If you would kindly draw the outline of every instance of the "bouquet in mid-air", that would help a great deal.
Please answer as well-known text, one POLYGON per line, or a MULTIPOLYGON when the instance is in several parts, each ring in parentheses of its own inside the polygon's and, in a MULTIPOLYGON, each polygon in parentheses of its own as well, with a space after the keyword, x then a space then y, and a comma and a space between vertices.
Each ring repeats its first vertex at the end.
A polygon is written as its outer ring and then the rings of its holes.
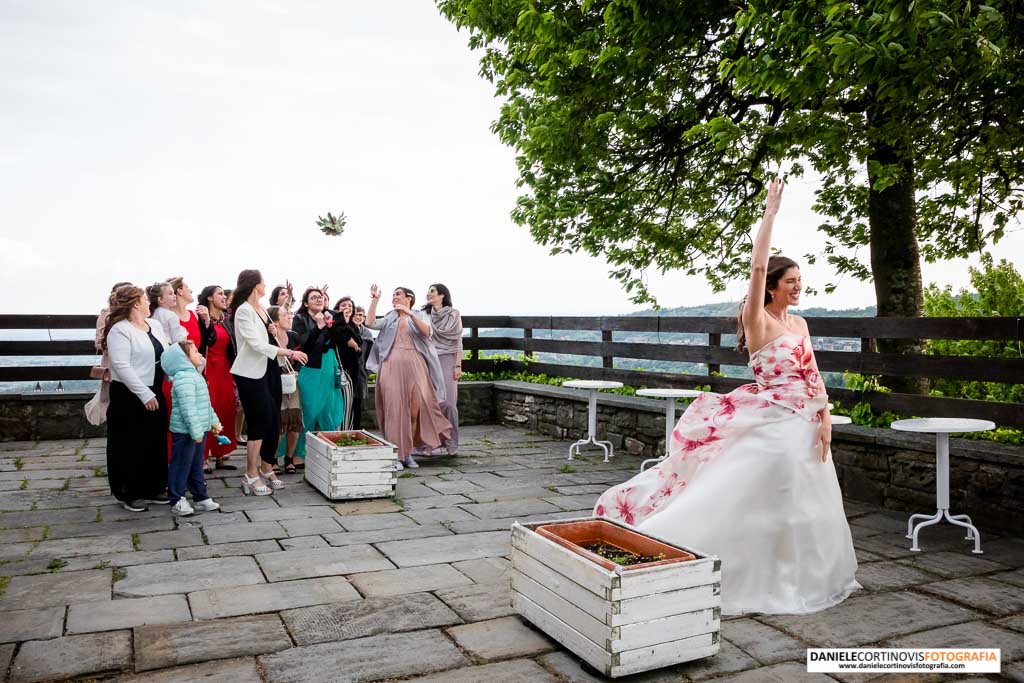
POLYGON ((328 212, 326 218, 318 215, 317 225, 323 233, 329 236, 340 236, 343 232, 347 222, 347 218, 343 212, 335 216, 328 212))

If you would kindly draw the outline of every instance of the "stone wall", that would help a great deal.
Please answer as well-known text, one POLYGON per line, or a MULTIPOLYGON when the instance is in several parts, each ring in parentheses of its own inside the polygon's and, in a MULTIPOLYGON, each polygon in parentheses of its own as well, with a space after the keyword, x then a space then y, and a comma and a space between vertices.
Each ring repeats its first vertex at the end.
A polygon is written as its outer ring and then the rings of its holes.
MULTIPOLYGON (((878 504, 890 509, 932 514, 935 510, 935 440, 933 436, 843 424, 833 429, 833 454, 840 483, 847 498, 878 504)), ((1024 448, 1002 445, 991 442, 950 439, 950 494, 953 513, 967 513, 983 528, 1021 532, 1024 528, 1024 509, 1019 505, 1024 493, 1024 448)), ((586 392, 558 387, 505 381, 494 383, 495 416, 503 424, 515 425, 562 439, 577 439, 586 437, 588 411, 586 392)), ((625 453, 641 459, 664 453, 664 401, 602 393, 598 406, 598 433, 614 444, 617 454, 625 453)))
MULTIPOLYGON (((93 395, 88 393, 48 393, 0 394, 0 441, 28 441, 101 437, 105 435, 105 426, 93 427, 84 417, 84 405, 93 395)), ((465 425, 484 424, 493 424, 495 420, 493 390, 491 382, 460 382, 459 403, 460 423, 465 425)), ((375 426, 374 399, 374 387, 371 385, 369 399, 364 402, 364 425, 371 429, 375 426)))

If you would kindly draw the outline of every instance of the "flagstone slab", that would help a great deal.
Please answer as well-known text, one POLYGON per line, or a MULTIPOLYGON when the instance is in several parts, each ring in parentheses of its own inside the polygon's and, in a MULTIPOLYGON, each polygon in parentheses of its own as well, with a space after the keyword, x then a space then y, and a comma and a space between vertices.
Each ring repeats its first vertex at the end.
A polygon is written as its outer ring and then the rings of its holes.
POLYGON ((195 619, 213 619, 282 610, 336 602, 360 600, 361 596, 344 577, 327 577, 215 589, 188 593, 188 599, 195 619))
POLYGON ((910 586, 919 585, 936 581, 938 577, 897 561, 888 560, 863 564, 858 567, 856 578, 866 590, 874 592, 902 589, 910 586))
POLYGON ((484 489, 478 485, 468 481, 452 481, 440 480, 435 482, 431 482, 425 485, 441 494, 446 495, 460 495, 468 493, 480 492, 484 489))
POLYGON ((1018 569, 1013 571, 997 573, 990 576, 989 578, 1005 583, 1024 588, 1024 569, 1018 569))
POLYGON ((170 531, 163 531, 140 534, 139 539, 139 550, 153 550, 170 549, 204 545, 202 533, 199 529, 192 528, 170 531))
POLYGON ((37 544, 12 544, 0 549, 0 559, 5 559, 8 551, 24 555, 31 551, 31 558, 61 558, 110 553, 131 552, 133 548, 131 533, 111 536, 98 536, 87 538, 68 538, 43 541, 37 544))
MULTIPOLYGON (((221 502, 221 514, 242 511, 246 512, 263 511, 279 511, 283 508, 275 501, 273 495, 267 496, 249 496, 225 498, 221 502)), ((274 519, 277 517, 269 517, 269 519, 274 519)))
POLYGON ((338 533, 344 531, 337 516, 334 515, 330 517, 324 517, 302 518, 283 520, 279 522, 280 526, 284 528, 288 535, 294 537, 316 535, 331 533, 338 533))
POLYGON ((325 548, 331 546, 320 536, 313 535, 309 536, 302 536, 279 539, 279 543, 284 550, 310 549, 315 548, 325 548))
POLYGON ((469 662, 450 640, 437 630, 425 630, 408 633, 390 634, 293 648, 276 654, 259 657, 269 683, 306 683, 310 681, 331 681, 335 683, 357 683, 424 674, 466 666, 469 662))
POLYGON ((342 517, 339 522, 345 530, 353 532, 403 527, 407 528, 420 526, 414 520, 402 514, 390 513, 355 515, 342 517))
POLYGON ((234 586, 264 583, 265 578, 252 557, 230 557, 224 558, 192 560, 150 565, 133 566, 125 569, 125 577, 114 585, 115 595, 122 597, 144 597, 234 586))
POLYGON ((455 563, 451 565, 477 583, 492 583, 510 580, 511 562, 500 557, 489 557, 476 560, 468 560, 455 563))
POLYGON ((511 589, 508 581, 498 581, 500 582, 476 584, 469 586, 438 590, 435 594, 455 611, 465 622, 474 622, 494 619, 510 615, 515 613, 511 605, 511 589))
POLYGON ((255 657, 243 657, 233 659, 213 661, 116 678, 114 683, 261 683, 261 679, 257 667, 255 657))
POLYGON ((985 622, 976 621, 921 632, 891 640, 886 646, 896 648, 1001 648, 1002 662, 1018 661, 1024 658, 1024 634, 996 626, 985 622))
POLYGON ((599 497, 596 495, 585 494, 572 496, 568 495, 550 496, 541 499, 548 502, 562 510, 569 511, 588 511, 593 509, 599 497))
POLYGON ((1024 632, 1024 614, 1022 614, 998 620, 995 623, 1001 626, 1020 632, 1024 632))
POLYGON ((67 634, 73 634, 116 630, 151 624, 165 624, 188 621, 192 618, 185 595, 168 595, 146 598, 120 599, 102 603, 73 603, 69 606, 67 621, 67 634))
POLYGON ((508 555, 510 551, 510 533, 506 531, 475 533, 444 537, 384 542, 377 546, 390 560, 400 567, 447 563, 487 557, 508 555))
MULTIPOLYGON (((612 680, 602 676, 591 674, 594 670, 588 666, 587 671, 582 668, 581 661, 574 655, 564 651, 558 651, 541 656, 537 659, 546 669, 555 673, 564 683, 606 683, 612 680)), ((644 673, 636 674, 627 678, 621 679, 630 683, 680 683, 687 680, 672 668, 663 668, 644 673)))
POLYGON ((61 572, 90 569, 102 569, 108 567, 124 567, 145 564, 149 564, 174 561, 175 557, 173 549, 142 551, 127 552, 104 555, 85 556, 68 558, 61 572))
POLYGON ((457 506, 463 504, 468 504, 474 502, 465 496, 454 494, 450 495, 440 495, 417 498, 405 501, 404 508, 406 512, 418 510, 425 510, 439 508, 448 508, 457 506))
POLYGON ((254 522, 267 522, 291 519, 326 518, 336 518, 337 514, 331 505, 322 505, 283 507, 268 507, 261 509, 253 509, 246 512, 247 516, 254 522))
POLYGON ((264 654, 290 648, 292 643, 278 615, 255 615, 205 622, 191 622, 186 624, 140 627, 135 629, 135 661, 136 671, 145 671, 217 659, 226 659, 246 655, 264 654))
POLYGON ((893 592, 881 594, 858 595, 828 609, 809 615, 790 615, 762 616, 759 620, 782 629, 815 647, 856 647, 927 629, 975 620, 979 617, 978 613, 934 597, 906 592, 893 592))
POLYGON ((940 551, 919 554, 900 560, 900 562, 945 578, 963 578, 969 576, 1008 570, 1010 567, 1001 564, 971 553, 959 551, 940 551))
POLYGON ((423 509, 402 513, 422 525, 437 523, 446 525, 454 522, 463 521, 470 521, 478 519, 471 514, 457 507, 445 507, 433 509, 423 509))
POLYGON ((721 634, 724 638, 755 658, 762 664, 773 664, 789 660, 801 659, 805 657, 807 645, 796 639, 772 627, 747 618, 728 620, 722 626, 721 634))
POLYGON ((9 512, 0 514, 0 529, 7 529, 23 527, 49 526, 53 527, 68 524, 95 522, 97 513, 95 508, 72 508, 68 509, 44 510, 18 512, 9 512))
MULTIPOLYGON (((475 517, 483 519, 493 519, 533 515, 563 512, 562 508, 537 498, 521 499, 463 505, 462 509, 470 513, 475 517)), ((546 492, 548 496, 551 492, 546 492)))
POLYGON ((276 540, 263 540, 261 541, 250 541, 231 543, 215 544, 181 548, 176 551, 178 560, 190 560, 235 557, 280 551, 280 547, 276 540))
POLYGON ((55 606, 42 608, 4 611, 0 620, 0 643, 8 643, 31 640, 40 640, 58 637, 62 635, 65 610, 64 606, 55 606))
POLYGON ((454 522, 448 527, 457 534, 476 533, 485 531, 510 530, 513 523, 518 522, 522 524, 527 523, 578 518, 589 515, 583 515, 578 511, 559 511, 561 512, 527 516, 511 517, 495 519, 485 519, 469 521, 454 522))
POLYGON ((94 570, 11 577, 4 595, 0 599, 0 611, 65 605, 75 602, 109 601, 111 597, 112 569, 94 570))
POLYGON ((462 668, 410 679, 410 682, 431 683, 480 683, 484 681, 488 683, 560 683, 558 679, 535 662, 528 659, 519 659, 510 661, 462 668))
POLYGON ((308 645, 326 642, 348 640, 378 635, 460 624, 461 619, 440 600, 429 593, 415 593, 399 597, 370 598, 349 602, 340 602, 284 611, 281 617, 298 645, 308 645))
POLYGON ((929 584, 919 589, 999 616, 1003 616, 1024 611, 1024 592, 1018 587, 983 577, 971 577, 960 579, 956 579, 929 584))
POLYGON ((472 580, 449 565, 440 564, 389 570, 351 575, 348 580, 366 597, 380 597, 437 590, 474 584, 472 580))
POLYGON ((365 544, 307 550, 284 551, 257 555, 256 558, 270 582, 325 576, 342 575, 396 568, 393 564, 371 545, 365 544))
POLYGON ((11 668, 9 682, 14 683, 29 683, 40 681, 62 680, 92 674, 123 671, 131 667, 132 658, 131 631, 115 631, 96 634, 76 635, 46 640, 30 641, 22 644, 11 668))
POLYGON ((216 525, 205 530, 210 544, 217 544, 250 541, 269 540, 287 537, 288 533, 279 523, 272 521, 268 522, 253 522, 237 524, 216 525))
POLYGON ((541 633, 530 628, 516 615, 452 627, 447 631, 463 649, 471 654, 484 660, 537 655, 557 649, 557 645, 541 633))
POLYGON ((364 500, 339 503, 332 507, 340 516, 359 515, 366 515, 401 511, 402 507, 391 499, 373 499, 369 500, 364 500))
POLYGON ((228 513, 221 512, 211 513, 206 513, 184 517, 179 517, 175 519, 176 523, 179 528, 184 527, 201 527, 205 528, 227 524, 238 524, 250 521, 245 512, 240 511, 228 513))
POLYGON ((16 646, 15 644, 9 644, 7 645, 0 645, 0 671, 7 672, 10 667, 16 646))
POLYGON ((332 546, 341 546, 368 543, 372 544, 395 540, 419 539, 432 537, 452 535, 452 532, 440 524, 435 523, 421 526, 400 526, 392 528, 374 529, 363 531, 354 531, 330 534, 326 534, 322 537, 332 546))

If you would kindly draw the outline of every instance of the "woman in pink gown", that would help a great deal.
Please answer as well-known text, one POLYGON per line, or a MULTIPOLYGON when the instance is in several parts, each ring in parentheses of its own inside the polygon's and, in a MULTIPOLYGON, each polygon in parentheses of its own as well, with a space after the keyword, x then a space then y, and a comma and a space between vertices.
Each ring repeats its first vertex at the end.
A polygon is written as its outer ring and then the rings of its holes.
POLYGON ((798 264, 781 256, 769 257, 772 225, 781 199, 782 184, 776 180, 769 189, 765 215, 754 243, 750 288, 740 313, 739 347, 747 346, 756 383, 743 386, 725 395, 704 393, 689 406, 672 433, 669 458, 604 493, 595 506, 595 515, 619 521, 657 537, 718 556, 722 563, 722 613, 805 614, 835 605, 860 587, 855 578, 857 563, 837 477, 830 455, 831 427, 825 387, 818 372, 805 321, 787 311, 798 303, 802 284, 798 264))

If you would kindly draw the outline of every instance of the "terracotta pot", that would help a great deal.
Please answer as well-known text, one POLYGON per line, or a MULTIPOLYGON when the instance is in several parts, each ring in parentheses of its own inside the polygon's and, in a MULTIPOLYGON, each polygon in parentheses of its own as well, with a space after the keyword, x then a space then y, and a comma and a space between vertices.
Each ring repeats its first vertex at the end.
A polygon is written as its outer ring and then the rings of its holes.
POLYGON ((642 534, 602 520, 545 524, 535 528, 537 533, 607 569, 627 571, 689 561, 697 559, 693 554, 650 538, 642 534), (625 566, 613 562, 580 546, 601 542, 641 556, 650 556, 663 555, 665 559, 657 561, 625 566))
MULTIPOLYGON (((320 431, 316 432, 316 436, 328 442, 333 446, 337 446, 334 440, 344 435, 363 437, 369 442, 365 446, 380 446, 384 445, 367 432, 360 430, 348 430, 346 431, 320 431)), ((357 448, 361 446, 348 446, 352 448, 357 448)))

